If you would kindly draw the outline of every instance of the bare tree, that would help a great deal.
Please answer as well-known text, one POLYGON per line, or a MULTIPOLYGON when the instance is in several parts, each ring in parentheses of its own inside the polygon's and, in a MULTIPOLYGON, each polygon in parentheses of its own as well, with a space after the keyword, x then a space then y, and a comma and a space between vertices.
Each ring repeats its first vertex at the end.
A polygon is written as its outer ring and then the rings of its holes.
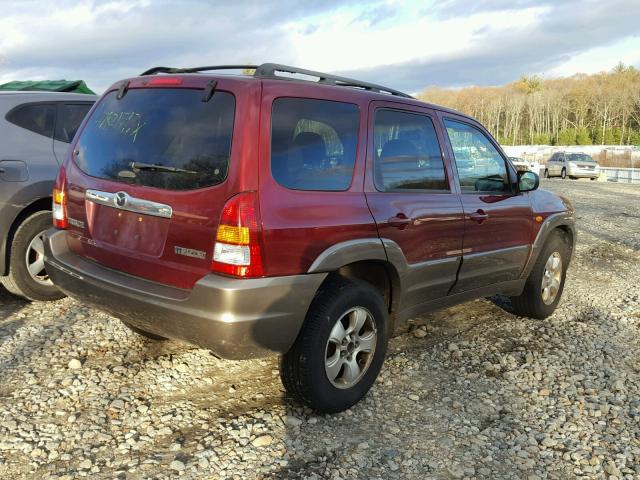
POLYGON ((437 104, 446 105, 471 115, 487 126, 499 141, 507 144, 528 143, 614 143, 625 144, 640 143, 640 71, 620 63, 612 71, 591 75, 576 75, 572 77, 546 80, 536 76, 523 76, 517 81, 502 87, 471 87, 460 89, 427 88, 419 97, 437 104))

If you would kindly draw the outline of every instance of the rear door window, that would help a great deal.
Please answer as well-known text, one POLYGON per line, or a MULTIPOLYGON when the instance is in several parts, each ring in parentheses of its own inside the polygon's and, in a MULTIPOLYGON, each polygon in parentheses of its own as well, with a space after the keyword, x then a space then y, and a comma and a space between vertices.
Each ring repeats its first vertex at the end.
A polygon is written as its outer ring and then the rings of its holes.
POLYGON ((448 192, 449 190, 440 147, 434 125, 430 117, 419 114, 386 109, 376 111, 374 133, 374 176, 376 188, 380 191, 405 191, 426 190, 448 192))
POLYGON ((114 181, 171 190, 187 190, 207 187, 221 183, 227 176, 231 147, 235 110, 235 100, 232 94, 217 90, 209 101, 202 102, 202 90, 180 89, 130 89, 122 99, 118 100, 114 91, 104 97, 93 112, 80 137, 76 149, 75 161, 82 170, 89 175, 114 181), (153 169, 153 165, 163 167, 153 169))
POLYGON ((53 134, 55 119, 55 104, 32 103, 19 106, 13 109, 7 114, 6 119, 10 122, 18 126, 44 136, 51 138, 53 134))
POLYGON ((300 190, 343 191, 348 189, 352 179, 357 148, 359 121, 359 110, 357 105, 332 101, 297 98, 278 98, 273 102, 272 113, 271 152, 271 169, 274 179, 281 185, 289 189, 300 190))
POLYGON ((59 103, 58 106, 58 112, 56 122, 54 137, 57 140, 66 143, 71 143, 82 121, 91 107, 92 103, 66 104, 59 103))

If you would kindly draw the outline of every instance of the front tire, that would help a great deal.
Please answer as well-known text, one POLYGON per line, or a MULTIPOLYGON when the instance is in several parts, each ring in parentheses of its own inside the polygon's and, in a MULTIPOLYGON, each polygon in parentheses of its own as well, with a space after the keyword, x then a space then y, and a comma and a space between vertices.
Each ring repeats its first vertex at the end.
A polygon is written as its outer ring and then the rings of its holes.
POLYGON ((556 229, 551 235, 542 249, 528 277, 522 294, 516 297, 511 297, 512 306, 517 315, 539 319, 545 319, 554 312, 561 298, 564 287, 567 267, 569 262, 571 249, 563 233, 556 229))
POLYGON ((363 398, 372 386, 382 366, 387 349, 389 324, 387 308, 380 293, 368 284, 360 281, 339 278, 330 280, 323 286, 314 299, 298 337, 290 350, 280 360, 280 375, 285 389, 295 400, 321 413, 333 413, 346 410, 363 398))
POLYGON ((29 300, 44 301, 53 301, 66 297, 63 293, 55 287, 47 275, 44 265, 44 254, 43 233, 52 226, 51 211, 39 211, 24 219, 16 231, 11 243, 9 266, 9 274, 1 280, 8 291, 16 295, 21 296, 29 300))
POLYGON ((550 177, 549 170, 547 169, 545 169, 543 174, 544 178, 549 179, 550 177))

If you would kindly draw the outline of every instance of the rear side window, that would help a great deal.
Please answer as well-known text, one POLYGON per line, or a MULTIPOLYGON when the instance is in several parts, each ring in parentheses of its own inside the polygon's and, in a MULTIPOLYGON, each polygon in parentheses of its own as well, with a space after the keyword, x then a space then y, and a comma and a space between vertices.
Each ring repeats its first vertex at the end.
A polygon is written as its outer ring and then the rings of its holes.
POLYGON ((44 136, 52 138, 55 120, 55 105, 51 104, 26 104, 15 108, 7 114, 6 119, 10 122, 18 126, 44 136))
POLYGON ((59 141, 67 143, 71 143, 82 121, 91 107, 91 104, 58 104, 58 112, 55 129, 54 138, 59 141))
POLYGON ((271 169, 274 179, 281 185, 290 189, 302 190, 343 191, 349 188, 352 179, 357 148, 359 121, 359 111, 357 105, 331 101, 295 98, 280 98, 273 101, 272 116, 271 149, 271 169))
POLYGON ((374 134, 374 175, 376 188, 381 191, 424 190, 449 191, 440 147, 432 120, 426 115, 383 109, 376 112, 374 134))
POLYGON ((226 178, 230 154, 234 120, 235 102, 233 94, 217 90, 208 102, 202 102, 202 90, 180 89, 130 89, 122 99, 118 100, 114 91, 104 97, 93 112, 82 133, 77 145, 76 163, 86 173, 92 176, 120 182, 172 190, 190 190, 219 184, 226 178))

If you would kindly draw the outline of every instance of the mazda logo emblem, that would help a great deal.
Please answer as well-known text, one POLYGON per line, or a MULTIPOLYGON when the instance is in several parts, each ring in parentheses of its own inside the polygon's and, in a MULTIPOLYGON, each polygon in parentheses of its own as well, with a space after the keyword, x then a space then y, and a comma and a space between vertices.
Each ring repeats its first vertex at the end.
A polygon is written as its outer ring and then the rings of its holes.
POLYGON ((118 207, 124 207, 127 205, 128 199, 128 194, 124 192, 120 191, 122 192, 117 192, 115 195, 115 202, 118 207))

